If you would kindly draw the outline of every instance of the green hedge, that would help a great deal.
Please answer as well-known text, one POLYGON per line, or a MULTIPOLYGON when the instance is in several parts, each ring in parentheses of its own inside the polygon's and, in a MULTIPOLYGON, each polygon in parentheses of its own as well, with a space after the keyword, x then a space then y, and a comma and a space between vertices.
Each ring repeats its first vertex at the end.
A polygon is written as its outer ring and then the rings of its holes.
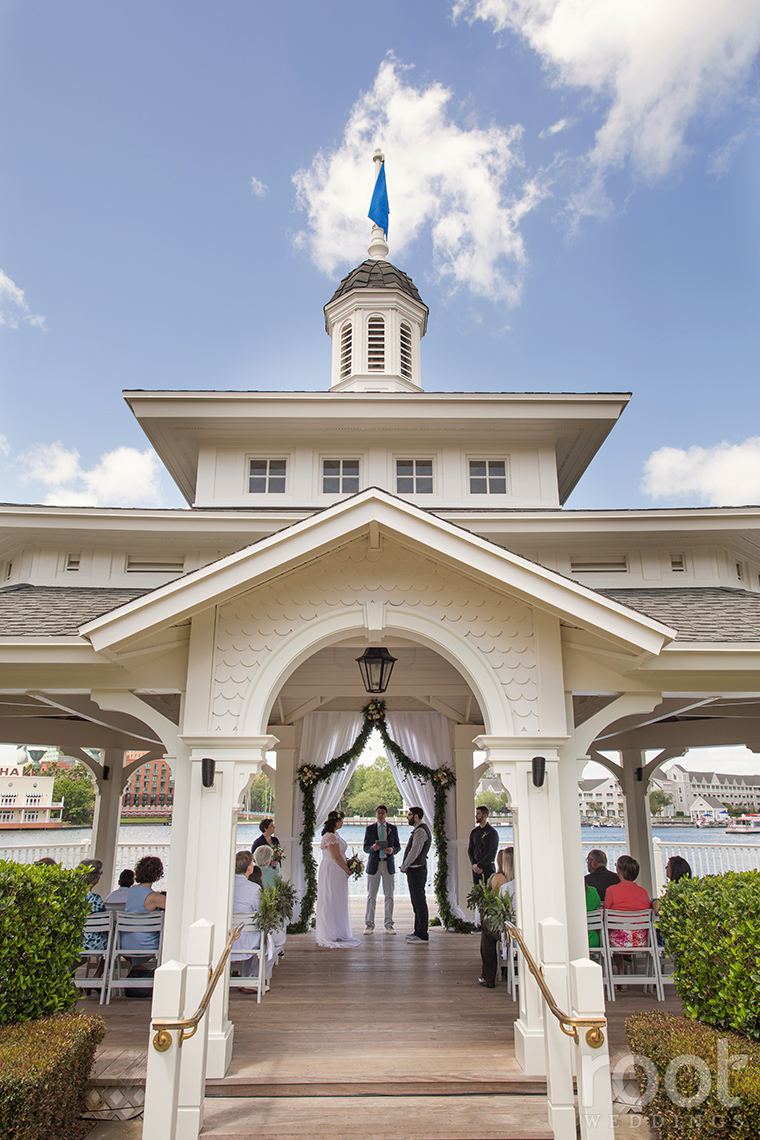
POLYGON ((682 880, 669 885, 661 906, 659 928, 666 941, 667 952, 674 962, 674 980, 685 1009, 690 1016, 717 1027, 735 1030, 752 1038, 760 1037, 760 872, 753 871, 682 880))
POLYGON ((745 1037, 719 1030, 697 1021, 661 1012, 644 1012, 626 1019, 626 1028, 632 1050, 637 1057, 648 1058, 648 1063, 637 1065, 639 1088, 647 1104, 642 1110, 662 1140, 754 1140, 760 1136, 760 1046, 745 1037), (655 1094, 651 1083, 653 1072, 644 1073, 652 1064, 656 1070, 655 1094))
POLYGON ((69 1009, 76 1000, 77 993, 72 981, 72 970, 82 946, 83 925, 90 909, 84 898, 90 889, 81 870, 70 870, 57 866, 39 866, 0 861, 0 1025, 29 1021, 69 1009))
POLYGON ((85 1109, 85 1093, 96 1047, 105 1034, 105 1026, 101 1018, 91 1015, 59 1014, 52 1017, 0 1029, 0 1135, 5 1140, 73 1140, 79 1133, 76 1122, 85 1109))

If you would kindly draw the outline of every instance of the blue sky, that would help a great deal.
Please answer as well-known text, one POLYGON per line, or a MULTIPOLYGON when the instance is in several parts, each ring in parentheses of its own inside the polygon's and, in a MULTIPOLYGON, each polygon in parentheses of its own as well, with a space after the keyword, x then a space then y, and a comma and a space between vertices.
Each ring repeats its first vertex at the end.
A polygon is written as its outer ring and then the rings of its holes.
POLYGON ((327 389, 331 356, 321 310, 340 278, 366 255, 375 145, 387 154, 391 260, 412 275, 432 313, 423 348, 423 386, 428 390, 634 391, 634 400, 569 502, 570 508, 760 503, 758 397, 760 246, 760 4, 750 0, 417 0, 372 6, 349 0, 294 2, 138 0, 119 5, 98 0, 0 0, 0 271, 0 500, 174 507, 182 504, 121 399, 122 388, 327 389))

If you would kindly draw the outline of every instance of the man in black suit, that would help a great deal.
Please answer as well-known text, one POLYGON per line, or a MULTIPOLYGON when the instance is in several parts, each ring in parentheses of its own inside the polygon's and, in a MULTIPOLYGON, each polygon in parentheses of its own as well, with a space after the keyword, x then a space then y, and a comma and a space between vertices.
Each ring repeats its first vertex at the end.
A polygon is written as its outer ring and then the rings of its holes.
POLYGON ((384 924, 386 932, 392 935, 396 933, 393 924, 394 901, 393 896, 395 868, 394 857, 401 849, 397 828, 393 824, 387 823, 387 809, 385 805, 379 805, 376 809, 376 823, 366 827, 363 848, 369 855, 366 870, 368 881, 368 894, 365 921, 365 936, 374 932, 377 895, 382 880, 384 896, 384 924))
POLYGON ((499 845, 499 834, 488 822, 489 809, 485 806, 477 806, 476 811, 476 826, 471 833, 469 838, 468 853, 472 867, 474 884, 482 881, 486 883, 495 872, 495 860, 499 845))
POLYGON ((608 860, 607 855, 603 850, 595 849, 588 852, 587 861, 588 873, 585 877, 585 884, 595 887, 601 900, 603 903, 607 887, 620 882, 619 876, 614 872, 610 871, 607 866, 608 860))

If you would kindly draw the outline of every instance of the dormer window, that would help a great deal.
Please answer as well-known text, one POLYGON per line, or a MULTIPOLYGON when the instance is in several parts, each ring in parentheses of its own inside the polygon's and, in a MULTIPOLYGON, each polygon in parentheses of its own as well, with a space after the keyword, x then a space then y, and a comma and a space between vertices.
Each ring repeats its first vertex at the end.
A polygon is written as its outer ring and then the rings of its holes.
POLYGON ((383 317, 375 316, 368 319, 368 371, 385 371, 385 323, 383 317))
POLYGON ((341 380, 346 378, 351 374, 352 360, 353 331, 351 322, 347 322, 343 327, 341 332, 340 351, 340 376, 341 380))
POLYGON ((397 487, 397 494, 425 494, 433 492, 433 465, 432 460, 418 459, 405 459, 396 461, 397 487))
POLYGON ((359 460, 344 460, 323 460, 323 494, 356 494, 359 490, 359 460))
POLYGON ((249 478, 249 493, 285 493, 286 487, 286 459, 252 459, 250 463, 249 478))
POLYGON ((469 464, 470 490, 471 494, 507 494, 506 464, 505 460, 471 460, 469 464))
POLYGON ((402 376, 408 379, 412 379, 412 336, 410 326, 404 321, 400 327, 400 371, 402 376))

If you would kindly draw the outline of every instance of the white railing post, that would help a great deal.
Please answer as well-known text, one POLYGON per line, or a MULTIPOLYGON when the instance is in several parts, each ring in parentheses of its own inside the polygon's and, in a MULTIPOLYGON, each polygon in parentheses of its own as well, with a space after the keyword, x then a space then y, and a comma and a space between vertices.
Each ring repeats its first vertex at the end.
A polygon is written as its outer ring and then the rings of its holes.
MULTIPOLYGON (((588 1041, 586 1028, 578 1028, 578 1042, 575 1046, 576 1070, 578 1085, 578 1103, 580 1122, 580 1133, 582 1140, 614 1140, 614 1127, 608 1033, 606 1021, 602 1029, 603 1041, 598 1047, 588 1041)), ((605 1012, 602 966, 587 959, 579 959, 569 963, 572 1017, 605 1018, 605 1012)))
MULTIPOLYGON (((183 1043, 179 1087, 176 1140, 197 1140, 203 1124, 203 1112, 208 1034, 208 1018, 204 1014, 195 1034, 183 1043)), ((191 1017, 198 1008, 203 997, 209 980, 209 969, 211 965, 214 925, 202 918, 190 926, 188 936, 188 956, 184 1017, 191 1017)))
MULTIPOLYGON (((154 1032, 151 1027, 148 1053, 143 1132, 143 1140, 176 1140, 177 1115, 180 1071, 182 1057, 176 1035, 172 1034, 171 1046, 165 1051, 157 1051, 153 1045, 154 1032)), ((186 965, 175 961, 169 961, 155 970, 152 1009, 152 1020, 175 1019, 182 1017, 185 1001, 186 965)))
MULTIPOLYGON (((573 1090, 571 1040, 562 1030, 556 1018, 545 1003, 543 1011, 549 1123, 555 1140, 576 1140, 576 1121, 573 1090)), ((539 947, 541 968, 549 989, 560 1009, 567 1010, 569 1003, 569 992, 567 970, 567 946, 564 926, 553 918, 539 921, 539 947)))
POLYGON ((654 877, 654 897, 660 897, 665 886, 665 878, 662 853, 662 841, 657 837, 652 837, 654 865, 653 869, 654 877))

